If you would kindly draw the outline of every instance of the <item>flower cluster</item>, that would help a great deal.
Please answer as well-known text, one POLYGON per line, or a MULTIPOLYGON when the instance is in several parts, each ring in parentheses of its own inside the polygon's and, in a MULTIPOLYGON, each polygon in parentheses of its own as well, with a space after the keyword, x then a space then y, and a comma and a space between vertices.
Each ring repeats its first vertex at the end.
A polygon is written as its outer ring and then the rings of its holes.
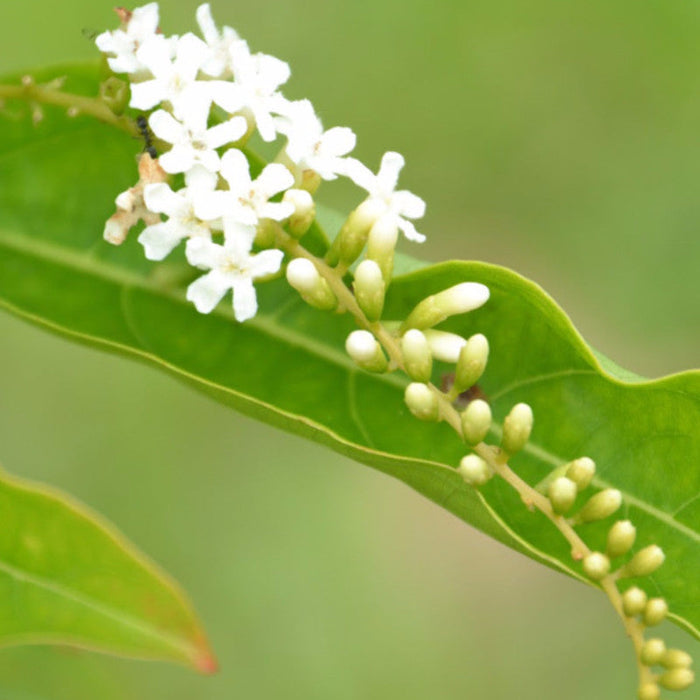
POLYGON ((187 297, 201 313, 209 313, 231 289, 236 320, 243 321, 257 314, 257 300, 253 281, 279 272, 284 256, 267 233, 271 225, 300 237, 310 227, 315 214, 312 196, 322 181, 346 176, 369 194, 359 209, 367 229, 402 232, 413 242, 425 239, 410 221, 424 216, 425 202, 409 192, 395 190, 404 159, 396 152, 385 153, 378 174, 350 155, 356 144, 355 134, 344 126, 325 130, 310 101, 285 99, 280 89, 290 77, 289 65, 275 57, 251 51, 247 43, 230 27, 217 28, 208 4, 201 5, 195 14, 202 38, 192 33, 167 37, 160 32, 158 3, 151 3, 131 12, 118 8, 121 28, 100 34, 95 40, 113 72, 127 75, 130 90, 129 107, 149 113, 147 123, 162 152, 157 160, 143 153, 138 184, 116 198, 117 212, 106 222, 105 239, 121 244, 131 227, 141 219, 147 225, 138 238, 150 260, 162 260, 184 240, 188 263, 207 272, 187 289, 187 297), (276 159, 253 179, 244 146, 255 131, 265 143, 281 138, 285 141, 276 159), (184 181, 184 188, 172 189, 173 182, 184 181))

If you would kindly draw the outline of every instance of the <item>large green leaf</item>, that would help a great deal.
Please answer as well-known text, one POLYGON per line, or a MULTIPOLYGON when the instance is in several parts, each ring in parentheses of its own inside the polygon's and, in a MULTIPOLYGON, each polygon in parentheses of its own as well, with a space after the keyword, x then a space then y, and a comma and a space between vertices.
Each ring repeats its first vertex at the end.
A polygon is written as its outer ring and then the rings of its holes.
MULTIPOLYGON (((55 110, 47 110, 47 118, 36 128, 18 113, 14 120, 6 119, 0 138, 0 303, 15 314, 74 339, 148 361, 242 412, 314 440, 394 476, 493 537, 550 566, 582 579, 561 537, 542 516, 528 512, 510 487, 494 479, 479 493, 465 486, 454 470, 465 449, 445 425, 421 424, 409 415, 402 401, 404 381, 396 376, 368 375, 357 370, 344 353, 343 342, 352 325, 348 318, 315 311, 300 302, 283 280, 260 287, 261 314, 243 326, 234 322, 227 304, 208 316, 199 315, 183 298, 187 275, 181 262, 150 264, 133 238, 118 250, 101 241, 103 222, 112 211, 114 195, 134 183, 136 142, 123 134, 84 118, 71 120, 55 110)), ((626 514, 638 525, 640 544, 659 542, 667 552, 667 563, 646 585, 667 598, 678 622, 697 635, 700 628, 700 581, 689 573, 700 569, 700 373, 685 373, 650 382, 623 372, 587 347, 562 311, 538 286, 507 270, 479 263, 451 262, 406 273, 394 281, 387 300, 387 318, 401 318, 425 295, 467 279, 489 285, 492 299, 481 309, 444 325, 465 335, 481 331, 490 338, 492 359, 482 385, 499 423, 514 402, 525 400, 534 407, 536 423, 531 446, 513 461, 513 468, 534 484, 559 464, 588 453, 599 464, 598 486, 611 484, 624 492, 626 514)), ((95 91, 90 68, 72 69, 68 89, 95 91)), ((585 536, 594 548, 603 546, 604 525, 585 525, 585 536)))
POLYGON ((18 480, 0 473, 0 490, 0 645, 39 643, 64 644, 138 658, 169 660, 187 664, 205 672, 215 671, 216 664, 195 615, 177 587, 113 528, 83 506, 66 496, 43 487, 18 480))

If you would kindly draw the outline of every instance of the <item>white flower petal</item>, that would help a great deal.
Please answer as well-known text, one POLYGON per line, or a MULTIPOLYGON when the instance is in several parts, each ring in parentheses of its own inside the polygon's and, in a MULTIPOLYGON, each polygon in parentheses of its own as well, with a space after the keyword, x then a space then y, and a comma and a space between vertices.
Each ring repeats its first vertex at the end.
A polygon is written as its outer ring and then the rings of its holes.
POLYGON ((290 217, 294 212, 294 205, 289 202, 268 202, 260 207, 258 210, 258 214, 260 218, 272 219, 278 221, 282 221, 290 217))
POLYGON ((206 133, 206 142, 210 148, 218 148, 226 144, 238 141, 247 132, 247 121, 242 116, 237 116, 211 128, 206 133))
POLYGON ((373 191, 376 177, 368 167, 358 160, 354 158, 346 158, 344 162, 342 174, 352 180, 356 185, 369 192, 373 191))
POLYGON ((406 190, 402 190, 394 193, 391 199, 391 207, 393 211, 402 216, 412 219, 422 218, 425 213, 426 205, 423 199, 406 190))
POLYGON ((398 182, 399 174, 405 163, 403 156, 396 152, 388 152, 384 154, 381 162, 380 169, 376 177, 380 188, 387 194, 394 191, 398 182))
POLYGON ((321 150, 334 156, 343 156, 354 150, 356 143, 356 136, 350 128, 344 127, 333 127, 327 131, 321 136, 320 141, 321 150))
POLYGON ((255 316, 258 308, 256 293, 252 280, 248 277, 241 276, 237 276, 232 280, 233 294, 233 303, 234 315, 237 321, 243 322, 255 316))
POLYGON ((145 185, 144 192, 144 201, 148 209, 152 212, 165 214, 169 216, 177 215, 182 209, 182 197, 177 194, 165 183, 151 183, 145 185))
POLYGON ((256 188, 268 198, 276 194, 293 186, 294 182, 294 177, 288 169, 283 165, 278 163, 274 163, 266 166, 256 180, 256 188))
POLYGON ((199 26, 205 41, 211 46, 215 45, 220 39, 219 33, 214 22, 209 3, 204 3, 197 8, 196 13, 196 20, 199 26))
POLYGON ((205 42, 192 33, 187 33, 179 39, 177 46, 176 56, 174 68, 184 81, 193 81, 208 53, 208 48, 205 42))
POLYGON ((252 58, 257 60, 257 70, 260 89, 270 95, 278 89, 282 85, 288 81, 291 75, 291 71, 289 65, 285 62, 275 57, 264 54, 258 54, 252 58))
POLYGON ((246 190, 250 188, 251 182, 249 164, 243 152, 237 149, 230 149, 222 156, 220 171, 233 190, 240 191, 246 190))
POLYGON ((415 242, 421 243, 425 241, 426 239, 425 235, 418 233, 414 225, 405 219, 399 218, 398 221, 398 225, 401 230, 404 234, 408 240, 415 242))
POLYGON ((165 172, 172 174, 187 172, 195 163, 194 153, 191 147, 180 145, 176 145, 169 151, 163 154, 159 158, 159 163, 165 172))
POLYGON ((281 250, 273 249, 264 250, 254 256, 252 256, 249 269, 253 278, 261 277, 266 275, 275 273, 280 269, 284 254, 281 250))
POLYGON ((221 300, 231 286, 230 279, 218 270, 213 270, 188 286, 186 297, 189 301, 193 302, 198 311, 206 314, 211 312, 221 300))
POLYGON ((221 260, 223 251, 222 246, 216 244, 202 235, 188 239, 185 252, 188 262, 192 265, 201 269, 212 269, 218 266, 221 260))
POLYGON ((131 84, 131 91, 130 106, 137 109, 148 110, 155 106, 163 100, 164 96, 160 81, 156 80, 149 80, 138 83, 131 84))
POLYGON ((173 53, 173 46, 176 45, 177 37, 166 37, 159 34, 155 34, 140 45, 136 53, 136 58, 156 77, 171 73, 172 69, 171 61, 173 53))
POLYGON ((202 193, 211 191, 215 188, 218 181, 217 175, 201 165, 196 165, 185 174, 185 182, 188 189, 194 196, 198 196, 202 193))
POLYGON ((150 127, 155 136, 159 139, 171 144, 179 143, 187 139, 188 132, 185 126, 178 121, 168 112, 162 109, 160 109, 152 113, 148 121, 150 127))
POLYGON ((167 225, 171 222, 165 222, 152 225, 145 228, 138 238, 138 242, 143 245, 146 258, 150 260, 159 261, 164 259, 180 242, 184 237, 180 232, 178 227, 167 225))

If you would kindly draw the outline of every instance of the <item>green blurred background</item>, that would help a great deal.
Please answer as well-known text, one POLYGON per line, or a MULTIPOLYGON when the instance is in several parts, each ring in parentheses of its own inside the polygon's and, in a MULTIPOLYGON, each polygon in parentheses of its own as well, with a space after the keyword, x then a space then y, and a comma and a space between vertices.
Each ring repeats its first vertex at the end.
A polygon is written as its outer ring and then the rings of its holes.
MULTIPOLYGON (((0 460, 18 475, 51 482, 103 512, 185 585, 201 614, 221 662, 222 672, 209 679, 179 668, 45 648, 10 649, 0 653, 0 700, 223 699, 421 699, 429 698, 615 700, 634 697, 635 671, 629 645, 603 597, 488 540, 398 483, 325 450, 235 415, 151 369, 69 344, 3 315, 0 324, 0 460)), ((700 3, 694 0, 590 0, 586 2, 441 0, 257 0, 250 3, 213 1, 214 17, 235 26, 255 48, 288 59, 294 71, 287 95, 312 98, 327 125, 348 124, 358 133, 358 155, 375 167, 384 150, 397 149, 408 158, 401 183, 427 199, 429 244, 404 251, 438 261, 448 256, 502 263, 536 280, 559 301, 591 344, 627 368, 651 377, 697 365, 700 330, 700 196, 700 3)), ((82 0, 3 2, 0 11, 0 72, 97 55, 80 30, 116 27, 109 1, 82 0)), ((160 2, 165 32, 192 30, 196 2, 160 2)), ((355 200, 350 190, 328 186, 324 201, 345 208, 355 200)), ((700 646, 668 624, 662 634, 700 655, 700 646)))

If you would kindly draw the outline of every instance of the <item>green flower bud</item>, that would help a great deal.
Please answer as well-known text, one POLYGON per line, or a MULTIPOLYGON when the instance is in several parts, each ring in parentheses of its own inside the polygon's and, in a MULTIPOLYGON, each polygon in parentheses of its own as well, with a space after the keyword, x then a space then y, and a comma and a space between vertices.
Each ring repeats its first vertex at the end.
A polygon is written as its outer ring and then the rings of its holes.
POLYGON ((665 668, 688 668, 692 665, 693 659, 688 653, 683 650, 674 648, 666 650, 660 662, 665 668))
POLYGON ((566 476, 576 483, 579 491, 583 490, 589 486, 595 473, 595 462, 591 459, 587 457, 582 457, 575 460, 570 463, 566 472, 566 476))
POLYGON ((128 83, 114 76, 110 76, 99 85, 99 97, 112 112, 118 116, 122 115, 128 105, 130 97, 130 91, 128 83))
POLYGON ((502 439, 501 444, 503 450, 507 453, 511 455, 516 453, 523 448, 529 439, 533 424, 534 419, 531 407, 527 404, 523 403, 519 403, 513 407, 504 422, 502 439))
POLYGON ((357 330, 350 333, 346 341, 346 350, 352 359, 362 368, 368 371, 375 372, 383 372, 387 369, 388 363, 380 344, 370 332, 363 330, 357 330))
POLYGON ((599 580, 605 577, 610 572, 610 562, 607 556, 598 552, 594 552, 583 559, 583 569, 585 574, 590 578, 594 580, 599 580))
POLYGON ((369 238, 367 254, 367 258, 376 262, 382 271, 385 282, 388 285, 392 277, 394 260, 394 254, 398 239, 398 228, 394 222, 388 217, 382 217, 374 223, 369 232, 369 238))
POLYGON ((421 420, 430 421, 437 421, 439 418, 439 405, 437 396, 426 384, 415 382, 408 385, 405 391, 405 401, 408 407, 414 415, 421 420))
POLYGON ((623 520, 615 523, 609 531, 607 539, 607 547, 606 549, 608 556, 612 558, 621 556, 627 553, 633 546, 636 536, 636 529, 630 520, 623 520))
POLYGON ((640 657, 643 664, 647 666, 652 666, 660 664, 666 652, 666 646, 663 640, 659 638, 653 638, 644 642, 641 651, 640 657))
POLYGON ((666 601, 662 598, 653 598, 648 601, 643 613, 643 621, 646 626, 655 626, 661 623, 666 618, 669 609, 666 601))
POLYGON ((567 512, 574 504, 577 494, 577 487, 575 483, 567 477, 558 477, 549 486, 547 494, 552 506, 554 512, 561 515, 567 512))
POLYGON ((333 242, 326 257, 328 264, 336 264, 340 262, 349 266, 359 257, 366 243, 370 230, 382 213, 383 204, 371 199, 367 199, 351 213, 333 242))
POLYGON ((358 304, 367 317, 369 321, 377 321, 381 316, 383 308, 386 288, 382 273, 377 263, 372 260, 365 260, 356 268, 354 279, 354 292, 358 304))
POLYGON ((637 587, 632 587, 625 592, 622 596, 623 606, 623 610, 628 617, 633 617, 640 614, 644 611, 647 601, 647 594, 641 589, 637 587))
POLYGON ((572 520, 573 524, 578 524, 601 520, 608 517, 618 510, 622 502, 622 496, 620 491, 615 489, 606 489, 592 496, 572 520))
POLYGON ((291 188, 285 192, 283 198, 283 202, 290 203, 294 206, 294 211, 287 223, 287 227, 291 235, 299 239, 307 232, 314 220, 316 215, 315 203, 310 193, 307 190, 291 188))
POLYGON ((454 386, 457 391, 461 392, 473 386, 481 377, 486 367, 489 353, 489 346, 487 338, 481 334, 475 334, 469 338, 465 345, 461 348, 456 368, 454 386))
POLYGON ((663 550, 656 545, 651 545, 636 553, 629 562, 622 567, 618 572, 617 576, 620 578, 639 577, 646 576, 654 572, 663 564, 665 557, 663 550))
POLYGON ((492 477, 494 473, 490 466, 480 457, 474 454, 469 454, 463 457, 457 470, 463 478, 465 482, 475 487, 481 486, 488 482, 492 477))
POLYGON ((425 383, 429 382, 432 372, 432 364, 433 360, 427 340, 422 332, 416 329, 411 329, 404 334, 401 343, 405 371, 412 380, 425 383))
POLYGON ((464 338, 456 334, 447 332, 430 329, 423 330, 423 332, 428 342, 432 354, 434 358, 440 361, 450 363, 456 363, 459 357, 461 351, 467 342, 464 338))
POLYGON ((323 279, 311 261, 305 258, 295 258, 287 265, 286 276, 289 284, 297 290, 305 301, 310 305, 321 310, 334 310, 338 305, 337 299, 325 279, 323 279))
POLYGON ((641 685, 638 690, 638 700, 659 700, 660 696, 660 689, 657 684, 653 682, 649 682, 641 685))
POLYGON ((474 445, 484 440, 491 426, 492 420, 492 414, 489 405, 484 400, 476 399, 469 403, 461 415, 461 420, 464 438, 470 444, 474 445))
POLYGON ((680 691, 684 690, 691 686, 695 679, 693 671, 687 668, 673 668, 662 674, 658 680, 659 684, 664 688, 669 690, 680 691))
POLYGON ((488 287, 480 283, 466 282, 449 288, 426 298, 417 305, 409 315, 403 325, 404 329, 413 328, 424 329, 433 327, 451 316, 464 313, 479 308, 488 300, 490 293, 488 287))

